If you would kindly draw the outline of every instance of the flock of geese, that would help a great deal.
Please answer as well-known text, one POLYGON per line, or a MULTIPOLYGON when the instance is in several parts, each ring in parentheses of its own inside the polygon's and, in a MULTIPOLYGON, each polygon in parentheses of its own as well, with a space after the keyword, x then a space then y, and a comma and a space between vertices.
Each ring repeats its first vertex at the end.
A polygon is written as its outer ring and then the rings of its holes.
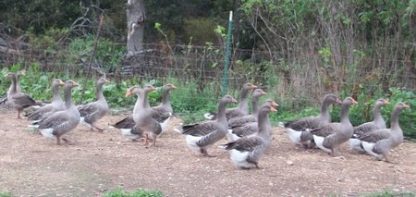
MULTIPOLYGON (((174 129, 185 135, 187 147, 196 153, 205 156, 211 156, 208 152, 208 148, 224 138, 228 138, 228 143, 219 146, 230 152, 230 158, 236 167, 243 169, 259 168, 258 163, 264 152, 270 147, 272 136, 272 127, 268 117, 268 113, 277 111, 278 104, 269 99, 260 105, 258 100, 267 93, 251 83, 245 83, 241 90, 239 101, 228 94, 219 100, 217 112, 209 115, 210 120, 188 125, 181 125, 181 129, 174 129), (252 112, 249 113, 249 98, 252 94, 252 112), (237 108, 227 108, 227 104, 238 103, 237 108)), ((349 120, 349 107, 357 103, 352 97, 348 97, 341 101, 335 94, 328 94, 323 97, 320 114, 313 117, 307 117, 291 121, 284 124, 287 135, 292 142, 305 148, 318 148, 334 156, 339 156, 339 148, 341 144, 348 142, 352 150, 371 155, 377 159, 389 162, 388 154, 390 150, 403 142, 403 134, 398 121, 400 112, 410 106, 401 102, 397 103, 391 115, 391 127, 386 129, 386 124, 380 112, 381 107, 389 104, 388 100, 380 98, 374 103, 373 116, 374 120, 354 127, 349 120), (331 122, 331 116, 329 110, 331 105, 341 105, 340 122, 331 122)), ((51 103, 42 105, 21 91, 19 84, 19 76, 24 73, 8 73, 7 77, 12 81, 6 97, 0 101, 0 104, 7 104, 17 110, 17 118, 21 119, 21 112, 30 106, 41 105, 25 115, 32 122, 29 126, 38 130, 43 136, 56 139, 58 146, 62 141, 67 142, 69 141, 61 136, 75 128, 80 122, 92 129, 102 133, 104 129, 97 127, 96 122, 109 112, 109 107, 103 93, 103 86, 109 82, 104 75, 96 81, 96 101, 82 105, 76 106, 72 101, 72 89, 80 85, 72 80, 63 81, 59 79, 54 79, 51 86, 53 95, 51 103), (63 86, 64 97, 62 100, 60 92, 63 86)), ((134 86, 128 89, 125 96, 137 95, 137 99, 132 114, 119 121, 111 126, 120 130, 122 135, 134 141, 143 140, 146 148, 155 145, 157 137, 165 131, 173 115, 173 111, 170 101, 170 92, 176 88, 173 84, 165 84, 162 88, 162 101, 160 105, 153 107, 149 105, 148 98, 149 93, 157 89, 152 85, 134 86)))

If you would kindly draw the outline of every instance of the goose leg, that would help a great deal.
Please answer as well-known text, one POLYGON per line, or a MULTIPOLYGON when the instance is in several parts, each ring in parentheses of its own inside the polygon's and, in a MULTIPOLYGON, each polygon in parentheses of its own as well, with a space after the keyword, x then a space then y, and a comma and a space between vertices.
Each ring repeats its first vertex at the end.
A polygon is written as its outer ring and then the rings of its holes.
POLYGON ((208 157, 215 157, 215 156, 208 154, 207 150, 205 148, 201 148, 200 151, 201 152, 203 156, 208 157))
POLYGON ((98 127, 93 123, 94 124, 91 124, 93 129, 94 127, 97 131, 102 133, 104 130, 98 127))
POLYGON ((74 144, 72 142, 65 138, 62 138, 63 141, 68 144, 70 145, 74 144))
POLYGON ((331 150, 331 154, 330 152, 331 156, 336 157, 340 155, 338 149, 336 148, 332 148, 331 150))
POLYGON ((254 160, 250 159, 252 158, 248 158, 245 160, 249 163, 254 165, 256 169, 260 169, 259 165, 258 167, 258 162, 254 160))
POLYGON ((383 155, 385 162, 393 164, 399 164, 397 162, 393 162, 387 154, 383 154, 383 155))
POLYGON ((56 137, 57 141, 57 145, 61 145, 60 138, 60 136, 58 136, 56 137))
POLYGON ((145 133, 145 137, 144 140, 145 140, 144 144, 145 148, 148 148, 149 140, 148 133, 145 133))
POLYGON ((17 119, 21 119, 21 118, 20 114, 22 110, 20 109, 18 109, 17 112, 17 119))

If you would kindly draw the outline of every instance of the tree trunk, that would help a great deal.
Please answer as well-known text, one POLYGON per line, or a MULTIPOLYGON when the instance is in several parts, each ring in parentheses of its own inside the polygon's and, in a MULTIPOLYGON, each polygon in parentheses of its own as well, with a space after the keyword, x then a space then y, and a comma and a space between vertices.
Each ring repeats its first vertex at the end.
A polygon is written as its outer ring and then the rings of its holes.
POLYGON ((127 37, 127 57, 136 55, 142 51, 144 47, 143 46, 144 24, 146 16, 145 15, 145 11, 144 0, 128 0, 127 4, 127 8, 126 12, 127 16, 127 28, 128 32, 127 37))

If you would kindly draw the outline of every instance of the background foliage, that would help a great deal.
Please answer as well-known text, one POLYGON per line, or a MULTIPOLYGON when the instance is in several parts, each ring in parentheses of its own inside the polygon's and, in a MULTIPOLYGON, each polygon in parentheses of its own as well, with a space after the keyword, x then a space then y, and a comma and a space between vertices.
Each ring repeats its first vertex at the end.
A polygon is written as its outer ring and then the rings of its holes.
MULTIPOLYGON (((284 121, 317 113, 320 99, 326 92, 334 92, 342 97, 353 96, 360 103, 351 110, 352 123, 357 124, 370 120, 372 104, 379 97, 389 98, 392 104, 383 109, 383 115, 389 121, 391 108, 399 101, 406 101, 414 108, 416 84, 416 47, 414 43, 416 32, 416 0, 364 0, 342 1, 318 0, 291 1, 283 0, 240 0, 228 1, 168 0, 146 1, 145 48, 153 52, 145 54, 145 63, 138 68, 124 68, 126 31, 125 26, 125 3, 107 0, 57 1, 46 0, 24 1, 4 0, 0 2, 0 46, 5 46, 3 41, 11 41, 5 45, 24 50, 23 54, 0 53, 0 65, 3 73, 26 68, 29 74, 22 79, 22 88, 38 100, 49 100, 50 94, 44 94, 52 78, 57 77, 65 79, 74 78, 81 82, 82 87, 74 92, 76 103, 84 103, 94 99, 94 75, 89 71, 90 66, 99 67, 112 74, 113 82, 106 87, 105 93, 112 107, 124 107, 133 105, 136 99, 122 97, 126 88, 137 83, 152 83, 159 86, 169 81, 180 87, 172 95, 174 109, 189 122, 201 120, 203 112, 216 110, 216 101, 220 96, 220 80, 222 76, 223 52, 223 37, 227 23, 229 10, 234 10, 233 54, 229 80, 231 89, 229 93, 237 96, 242 83, 249 81, 258 84, 269 93, 268 97, 278 100, 280 107, 279 112, 271 115, 274 121, 284 121), (100 14, 104 15, 104 24, 97 40, 98 19, 100 14), (153 28, 159 23, 160 29, 153 28)), ((407 136, 415 136, 415 114, 412 108, 401 115, 401 122, 407 136)), ((10 83, 1 75, 0 93, 4 93, 10 83)), ((151 104, 157 104, 160 92, 151 95, 151 104)), ((340 110, 334 107, 333 116, 336 121, 340 110)))

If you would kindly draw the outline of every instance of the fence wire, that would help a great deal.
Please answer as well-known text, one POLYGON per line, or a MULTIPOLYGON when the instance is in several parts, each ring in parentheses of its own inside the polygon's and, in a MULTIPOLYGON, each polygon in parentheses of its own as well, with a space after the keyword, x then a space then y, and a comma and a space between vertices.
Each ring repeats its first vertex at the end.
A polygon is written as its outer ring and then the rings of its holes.
MULTIPOLYGON (((279 98, 289 99, 294 103, 318 103, 322 95, 327 92, 340 92, 347 89, 354 95, 366 90, 370 94, 376 91, 388 91, 389 87, 405 88, 412 91, 416 91, 416 64, 410 60, 398 58, 394 59, 363 57, 350 65, 336 66, 323 61, 319 54, 313 53, 309 55, 299 56, 291 61, 287 60, 282 52, 271 52, 273 58, 270 58, 270 52, 253 50, 239 49, 233 49, 232 58, 229 75, 229 86, 234 92, 238 92, 244 82, 250 81, 260 85, 279 98)), ((102 68, 120 81, 127 78, 134 77, 144 80, 159 80, 163 82, 175 77, 185 83, 189 81, 195 82, 202 88, 209 83, 215 83, 219 88, 223 70, 224 51, 223 47, 209 46, 174 45, 167 47, 162 44, 149 43, 145 45, 144 52, 132 58, 123 57, 118 61, 103 59, 98 56, 94 58, 93 66, 102 68)), ((84 57, 90 55, 70 57, 66 50, 34 49, 30 49, 15 53, 0 53, 0 65, 4 67, 19 64, 26 68, 31 67, 35 62, 42 72, 65 72, 71 75, 85 75, 89 64, 84 57)), ((121 47, 125 45, 117 42, 114 46, 121 47)), ((203 99, 214 100, 218 98, 204 98, 203 99)), ((114 54, 107 54, 110 58, 114 54)))

